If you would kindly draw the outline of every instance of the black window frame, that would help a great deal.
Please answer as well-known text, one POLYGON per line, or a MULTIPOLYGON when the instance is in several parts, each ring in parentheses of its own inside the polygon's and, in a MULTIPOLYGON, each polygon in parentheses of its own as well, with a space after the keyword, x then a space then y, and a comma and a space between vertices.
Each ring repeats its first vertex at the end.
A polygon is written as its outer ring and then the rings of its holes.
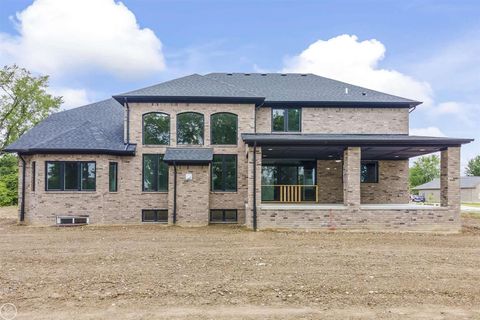
POLYGON ((366 161, 361 161, 360 174, 361 175, 360 178, 361 183, 378 183, 379 181, 379 162, 374 160, 364 160, 366 161), (365 165, 370 165, 372 164, 374 165, 375 175, 373 180, 363 180, 362 182, 362 167, 365 165))
POLYGON ((154 192, 152 193, 158 192, 156 193, 161 192, 161 193, 168 192, 169 184, 169 166, 166 162, 167 168, 167 173, 166 177, 167 177, 166 185, 165 189, 160 190, 158 184, 157 185, 158 179, 158 165, 160 160, 158 159, 155 160, 154 175, 154 182, 155 188, 151 188, 155 190, 145 190, 145 185, 144 181, 145 177, 145 166, 144 164, 145 160, 145 156, 154 156, 157 158, 162 157, 161 161, 163 161, 164 154, 148 153, 146 153, 142 155, 142 192, 154 192))
POLYGON ((302 108, 300 107, 272 107, 271 110, 271 132, 302 132, 302 108), (288 129, 289 119, 288 110, 290 109, 298 109, 299 111, 299 130, 294 130, 296 131, 290 130, 288 129), (283 110, 284 112, 284 129, 282 130, 274 130, 274 120, 273 113, 274 115, 274 110, 283 110))
POLYGON ((109 162, 109 177, 108 181, 109 187, 109 192, 118 192, 118 162, 109 162), (115 170, 114 184, 114 188, 112 191, 112 185, 110 184, 111 174, 111 169, 112 165, 114 166, 115 170))
POLYGON ((237 146, 239 137, 238 134, 238 115, 234 113, 230 112, 217 112, 210 115, 210 144, 213 145, 220 145, 237 146), (213 123, 212 119, 213 117, 219 115, 223 115, 221 114, 226 114, 235 116, 236 120, 235 133, 235 143, 233 144, 215 143, 213 140, 213 123))
POLYGON ((31 190, 34 192, 36 188, 36 161, 32 161, 31 170, 31 190))
POLYGON ((144 145, 159 146, 170 145, 171 139, 171 118, 170 114, 163 112, 159 112, 153 111, 155 112, 150 112, 143 114, 142 115, 142 144, 144 145), (169 125, 168 128, 168 143, 166 144, 146 144, 145 141, 145 116, 151 115, 153 114, 157 114, 166 115, 168 118, 169 125))
POLYGON ((145 223, 161 223, 166 224, 168 223, 168 209, 142 209, 142 222, 145 223), (148 211, 153 211, 155 214, 155 219, 153 220, 145 220, 145 212, 147 212, 148 211), (161 211, 167 213, 167 219, 165 220, 162 219, 161 221, 159 218, 159 212, 161 212, 161 211))
POLYGON ((86 192, 96 192, 97 172, 97 168, 96 161, 57 161, 59 160, 51 161, 46 160, 45 163, 45 192, 75 192, 79 191, 86 192), (78 187, 75 189, 65 189, 65 163, 76 163, 78 172, 77 175, 77 183, 78 187), (48 163, 56 163, 60 164, 60 189, 48 189, 48 163), (93 163, 95 168, 94 187, 93 189, 86 189, 82 188, 82 164, 88 164, 93 163))
POLYGON ((237 154, 214 154, 213 157, 211 165, 210 174, 211 178, 210 179, 210 188, 211 192, 230 192, 234 193, 238 191, 238 158, 237 154), (235 189, 226 189, 226 181, 225 177, 226 167, 226 162, 225 158, 228 156, 233 156, 235 159, 235 189), (213 164, 215 157, 222 157, 222 188, 220 189, 214 189, 213 176, 213 164))
POLYGON ((238 223, 238 210, 236 209, 210 209, 209 216, 209 224, 230 224, 228 223, 234 224, 238 223), (221 211, 222 213, 222 220, 214 220, 212 219, 212 215, 213 211, 221 211), (235 213, 235 220, 226 220, 225 216, 226 216, 225 212, 227 211, 234 211, 235 213))
POLYGON ((192 111, 187 111, 179 113, 178 114, 177 112, 175 121, 176 123, 176 144, 179 145, 199 145, 197 146, 204 145, 205 143, 205 116, 203 113, 192 111), (202 137, 202 143, 200 144, 183 143, 179 143, 179 120, 178 122, 179 115, 185 114, 189 114, 189 113, 201 115, 203 123, 202 134, 201 139, 202 137))

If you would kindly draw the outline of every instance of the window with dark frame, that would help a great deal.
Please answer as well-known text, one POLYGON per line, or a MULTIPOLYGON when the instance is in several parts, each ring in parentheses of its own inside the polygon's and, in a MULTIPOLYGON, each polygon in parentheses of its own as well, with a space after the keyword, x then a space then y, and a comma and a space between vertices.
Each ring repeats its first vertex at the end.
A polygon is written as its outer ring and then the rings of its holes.
POLYGON ((272 108, 272 132, 301 132, 301 108, 272 108))
POLYGON ((31 180, 31 190, 34 191, 35 191, 36 183, 36 162, 34 161, 32 162, 31 175, 32 175, 31 180))
POLYGON ((364 183, 378 183, 378 161, 362 161, 361 164, 361 182, 364 183))
POLYGON ((110 162, 109 165, 109 192, 117 192, 118 190, 118 163, 116 162, 110 162))
POLYGON ((78 161, 46 161, 45 165, 46 167, 46 180, 45 187, 46 191, 96 191, 96 162, 78 161))
POLYGON ((143 154, 143 177, 142 190, 145 192, 163 192, 168 191, 168 164, 163 161, 163 154, 143 154))
POLYGON ((237 210, 235 209, 213 209, 211 210, 210 211, 210 223, 235 223, 238 221, 237 210))
POLYGON ((170 117, 168 114, 157 112, 150 113, 144 114, 142 118, 143 122, 143 145, 169 145, 170 141, 170 117))
POLYGON ((211 166, 211 191, 236 192, 237 190, 237 155, 222 154, 220 155, 213 155, 213 158, 211 166))
POLYGON ((176 122, 177 124, 177 144, 204 145, 204 115, 199 113, 193 112, 185 112, 177 114, 176 122))
POLYGON ((164 223, 168 223, 168 210, 164 209, 146 209, 142 210, 142 222, 153 222, 164 223))
POLYGON ((210 123, 211 129, 211 144, 218 145, 236 145, 237 143, 238 120, 238 116, 236 114, 225 112, 217 113, 211 115, 211 119, 210 123))

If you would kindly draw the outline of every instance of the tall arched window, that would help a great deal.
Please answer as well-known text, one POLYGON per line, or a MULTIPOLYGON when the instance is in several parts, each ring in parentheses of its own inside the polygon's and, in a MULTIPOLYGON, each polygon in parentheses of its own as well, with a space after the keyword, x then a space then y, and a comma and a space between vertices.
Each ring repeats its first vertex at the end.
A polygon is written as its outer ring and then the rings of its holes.
POLYGON ((185 112, 177 115, 177 144, 189 144, 200 145, 204 143, 204 118, 203 114, 198 113, 194 112, 185 112))
POLYGON ((236 114, 230 113, 216 113, 211 115, 211 143, 218 145, 237 145, 237 136, 238 118, 236 114))
POLYGON ((168 145, 170 138, 170 117, 168 114, 156 112, 152 112, 143 115, 143 145, 168 145))

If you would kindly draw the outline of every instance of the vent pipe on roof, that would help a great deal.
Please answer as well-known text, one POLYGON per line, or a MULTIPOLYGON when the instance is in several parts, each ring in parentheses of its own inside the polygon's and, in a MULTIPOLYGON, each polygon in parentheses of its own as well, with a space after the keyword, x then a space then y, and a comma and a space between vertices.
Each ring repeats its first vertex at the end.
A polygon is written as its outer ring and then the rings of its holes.
POLYGON ((349 90, 346 86, 345 88, 345 94, 348 94, 349 92, 349 90))

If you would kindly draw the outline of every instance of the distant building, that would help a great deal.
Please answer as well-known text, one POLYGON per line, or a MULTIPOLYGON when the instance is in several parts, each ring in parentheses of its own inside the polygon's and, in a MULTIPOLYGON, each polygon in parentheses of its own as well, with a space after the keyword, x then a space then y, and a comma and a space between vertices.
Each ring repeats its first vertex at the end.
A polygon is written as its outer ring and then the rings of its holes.
MULTIPOLYGON (((461 202, 480 202, 480 176, 466 176, 460 178, 461 198, 461 202)), ((422 185, 418 186, 412 189, 418 191, 419 195, 425 196, 427 202, 440 202, 440 178, 435 179, 422 185)))

